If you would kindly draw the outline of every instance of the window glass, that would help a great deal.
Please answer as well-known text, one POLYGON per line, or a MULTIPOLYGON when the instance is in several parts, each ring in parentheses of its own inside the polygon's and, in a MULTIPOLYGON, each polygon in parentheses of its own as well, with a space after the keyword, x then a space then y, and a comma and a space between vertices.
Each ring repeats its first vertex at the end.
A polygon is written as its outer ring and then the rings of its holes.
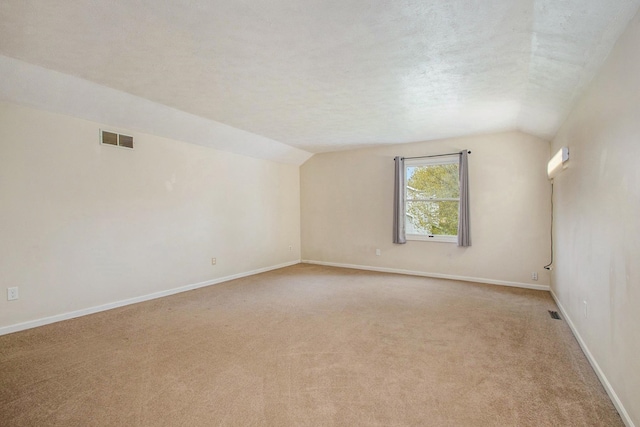
POLYGON ((450 238, 457 237, 459 200, 460 192, 459 186, 458 159, 457 156, 450 158, 441 158, 407 162, 406 167, 406 208, 405 217, 407 238, 446 236, 450 238))

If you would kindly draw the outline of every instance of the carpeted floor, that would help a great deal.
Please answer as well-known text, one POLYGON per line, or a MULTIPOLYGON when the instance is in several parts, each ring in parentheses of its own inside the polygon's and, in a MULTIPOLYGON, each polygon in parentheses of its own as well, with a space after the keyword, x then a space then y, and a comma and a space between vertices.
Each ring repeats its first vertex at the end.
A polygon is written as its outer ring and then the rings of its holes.
POLYGON ((0 337, 0 424, 4 426, 210 426, 214 425, 327 426, 551 426, 614 426, 624 425, 563 319, 554 321, 546 310, 558 310, 548 293, 460 282, 305 265, 298 265, 197 290, 0 337))

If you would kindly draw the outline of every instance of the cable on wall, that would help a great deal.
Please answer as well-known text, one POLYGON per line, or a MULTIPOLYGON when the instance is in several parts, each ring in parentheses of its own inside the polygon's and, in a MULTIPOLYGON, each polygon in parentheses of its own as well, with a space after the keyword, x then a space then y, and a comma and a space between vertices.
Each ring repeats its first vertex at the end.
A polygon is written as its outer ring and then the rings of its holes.
POLYGON ((553 240, 553 225, 554 221, 553 208, 553 201, 554 185, 552 181, 551 183, 551 228, 550 226, 551 234, 551 247, 550 249, 551 259, 550 263, 544 266, 544 269, 549 270, 551 270, 552 267, 551 267, 554 261, 553 240))

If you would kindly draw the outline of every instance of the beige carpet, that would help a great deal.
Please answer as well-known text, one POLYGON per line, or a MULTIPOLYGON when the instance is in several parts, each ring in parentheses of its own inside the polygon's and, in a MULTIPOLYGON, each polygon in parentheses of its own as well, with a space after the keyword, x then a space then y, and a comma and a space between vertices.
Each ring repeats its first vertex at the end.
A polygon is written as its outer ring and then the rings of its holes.
POLYGON ((460 282, 305 265, 299 265, 214 286, 0 337, 0 424, 4 426, 110 426, 209 426, 213 425, 328 426, 492 426, 611 426, 624 425, 564 321, 550 319, 547 310, 558 310, 548 293, 460 282))

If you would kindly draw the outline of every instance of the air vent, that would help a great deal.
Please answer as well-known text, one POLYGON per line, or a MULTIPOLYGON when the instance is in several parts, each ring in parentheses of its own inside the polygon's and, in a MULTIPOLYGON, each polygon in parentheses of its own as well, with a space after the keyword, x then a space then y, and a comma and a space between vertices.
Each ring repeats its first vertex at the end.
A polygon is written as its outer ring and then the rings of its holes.
POLYGON ((560 317, 557 311, 552 311, 550 310, 548 311, 550 315, 553 319, 560 320, 560 317))
POLYGON ((113 132, 106 131, 102 130, 100 134, 101 136, 101 143, 105 145, 117 146, 124 148, 133 149, 133 136, 124 135, 113 132))

